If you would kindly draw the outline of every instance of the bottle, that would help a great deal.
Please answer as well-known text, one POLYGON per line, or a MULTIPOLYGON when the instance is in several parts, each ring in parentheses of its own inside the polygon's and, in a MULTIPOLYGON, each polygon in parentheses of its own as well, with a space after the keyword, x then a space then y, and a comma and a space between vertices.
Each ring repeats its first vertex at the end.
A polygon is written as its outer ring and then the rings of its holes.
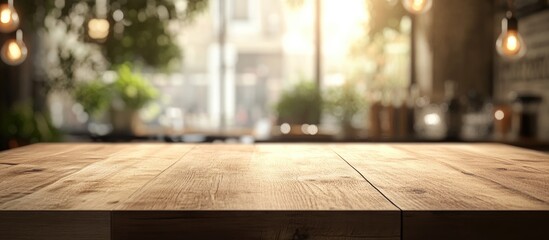
POLYGON ((446 121, 447 131, 446 135, 447 139, 454 140, 459 139, 461 130, 462 123, 461 114, 461 107, 458 99, 455 95, 455 83, 449 80, 445 82, 445 102, 444 102, 446 109, 446 121))
POLYGON ((415 127, 415 118, 416 118, 415 114, 418 107, 419 107, 420 91, 419 87, 415 84, 410 85, 410 92, 407 99, 406 105, 407 111, 406 116, 407 114, 406 133, 406 138, 408 139, 412 139, 416 136, 415 127))

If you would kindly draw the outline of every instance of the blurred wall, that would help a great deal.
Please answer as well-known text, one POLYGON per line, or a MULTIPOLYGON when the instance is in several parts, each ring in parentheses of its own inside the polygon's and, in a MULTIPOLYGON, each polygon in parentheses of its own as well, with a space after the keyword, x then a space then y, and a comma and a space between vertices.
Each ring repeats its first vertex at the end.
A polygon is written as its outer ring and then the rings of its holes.
POLYGON ((423 92, 432 96, 432 100, 441 101, 444 96, 444 81, 453 80, 457 84, 456 94, 461 95, 473 90, 484 96, 491 96, 491 83, 493 78, 494 34, 494 1, 466 0, 434 0, 432 9, 426 14, 416 17, 416 22, 414 42, 416 51, 415 58, 416 74, 415 78, 423 92))
MULTIPOLYGON (((540 127, 537 134, 543 139, 549 140, 549 9, 536 12, 528 14, 519 18, 519 31, 523 37, 527 47, 527 53, 523 58, 514 61, 506 60, 496 55, 495 62, 494 96, 496 100, 503 101, 511 101, 510 97, 515 94, 535 94, 543 97, 543 102, 540 107, 538 120, 540 127)), ((500 22, 504 15, 503 9, 495 15, 496 20, 495 27, 498 34, 501 30, 500 22)))

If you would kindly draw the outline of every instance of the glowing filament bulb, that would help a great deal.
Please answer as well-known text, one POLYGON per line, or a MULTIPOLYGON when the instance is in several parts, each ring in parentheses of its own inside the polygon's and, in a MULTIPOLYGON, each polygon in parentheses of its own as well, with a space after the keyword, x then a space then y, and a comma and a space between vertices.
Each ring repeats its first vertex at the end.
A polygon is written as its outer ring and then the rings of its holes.
POLYGON ((432 0, 402 0, 404 8, 411 13, 416 14, 421 14, 426 12, 429 11, 432 6, 432 0))
POLYGON ((12 39, 5 42, 1 49, 0 54, 1 59, 7 64, 14 66, 22 63, 27 58, 28 50, 26 46, 23 41, 22 31, 18 30, 16 34, 16 39, 12 39))
POLYGON ((0 32, 7 33, 15 31, 19 26, 19 19, 18 15, 13 6, 13 0, 8 0, 8 4, 0 4, 0 32))
POLYGON ((1 10, 0 15, 0 22, 4 24, 8 24, 11 19, 12 12, 10 8, 5 8, 1 10))
POLYGON ((518 44, 519 45, 517 37, 513 35, 510 35, 507 41, 507 43, 506 48, 511 51, 515 51, 519 48, 518 44))
POLYGON ((420 11, 424 8, 425 2, 426 1, 420 0, 415 0, 414 2, 413 0, 412 7, 414 10, 419 12, 420 11))
POLYGON ((98 40, 103 39, 104 39, 108 36, 109 32, 110 26, 109 22, 105 19, 91 19, 88 24, 88 34, 90 38, 98 40))
POLYGON ((524 56, 526 51, 526 47, 523 40, 518 31, 518 23, 517 19, 513 17, 512 13, 508 13, 507 17, 502 20, 502 31, 496 42, 496 48, 499 54, 505 58, 514 59, 524 56))
POLYGON ((7 55, 9 59, 16 60, 20 58, 21 58, 22 54, 21 48, 19 46, 16 42, 10 42, 8 45, 8 50, 7 55))

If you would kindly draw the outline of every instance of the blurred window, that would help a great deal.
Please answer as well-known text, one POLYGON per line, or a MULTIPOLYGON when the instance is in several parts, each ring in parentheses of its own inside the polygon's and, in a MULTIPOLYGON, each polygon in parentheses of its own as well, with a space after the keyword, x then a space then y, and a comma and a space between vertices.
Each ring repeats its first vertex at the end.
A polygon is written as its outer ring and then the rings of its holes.
POLYGON ((216 132, 221 128, 251 130, 260 121, 273 121, 275 117, 274 107, 282 92, 301 81, 315 81, 315 15, 315 3, 322 3, 321 17, 321 65, 322 89, 339 86, 351 80, 366 97, 382 90, 390 98, 410 85, 410 19, 404 18, 399 30, 386 30, 379 39, 368 39, 369 0, 210 0, 208 10, 198 14, 192 22, 173 24, 170 28, 179 31, 177 40, 182 50, 183 60, 176 67, 177 71, 169 74, 159 73, 154 69, 145 69, 144 74, 160 91, 160 98, 141 112, 140 116, 151 131, 159 131, 171 119, 183 120, 184 132, 216 132), (222 25, 226 28, 225 35, 221 36, 222 25))

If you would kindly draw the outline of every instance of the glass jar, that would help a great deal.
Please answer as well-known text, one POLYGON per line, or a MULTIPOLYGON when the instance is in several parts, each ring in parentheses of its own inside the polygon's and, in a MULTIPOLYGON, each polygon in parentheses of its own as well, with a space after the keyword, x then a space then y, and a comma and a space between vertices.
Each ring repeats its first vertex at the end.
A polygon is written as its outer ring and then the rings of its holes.
POLYGON ((526 139, 533 139, 537 137, 538 128, 538 124, 539 110, 542 100, 541 96, 533 95, 519 95, 515 100, 513 106, 513 134, 519 138, 526 139))

